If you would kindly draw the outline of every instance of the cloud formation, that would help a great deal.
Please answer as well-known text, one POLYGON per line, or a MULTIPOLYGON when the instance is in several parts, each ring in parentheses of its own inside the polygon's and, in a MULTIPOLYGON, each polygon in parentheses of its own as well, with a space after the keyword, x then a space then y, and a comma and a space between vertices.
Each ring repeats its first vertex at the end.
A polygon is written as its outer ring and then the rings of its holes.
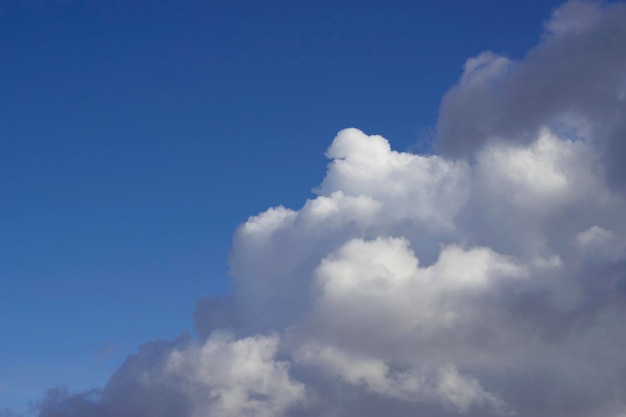
POLYGON ((393 151, 387 139, 349 128, 338 133, 325 155, 330 159, 327 174, 311 199, 298 210, 277 206, 250 218, 235 232, 231 257, 232 293, 222 298, 204 297, 198 301, 194 318, 200 341, 185 335, 176 340, 148 342, 118 370, 101 392, 73 395, 54 389, 39 403, 40 417, 198 417, 203 416, 308 417, 436 415, 440 416, 621 417, 626 415, 626 214, 620 151, 626 140, 626 4, 570 1, 557 9, 546 23, 543 41, 520 62, 488 52, 467 60, 462 78, 443 99, 434 156, 393 151))
POLYGON ((626 143, 623 139, 626 134, 626 76, 624 72, 626 65, 626 3, 591 2, 574 0, 566 3, 556 10, 545 24, 542 42, 528 52, 520 62, 487 51, 467 60, 461 79, 445 96, 442 102, 438 126, 438 148, 443 154, 461 157, 466 156, 490 142, 503 141, 527 144, 532 142, 538 131, 546 127, 570 130, 568 135, 586 137, 603 155, 609 180, 623 187, 626 183, 626 171, 620 157, 626 150, 626 143))

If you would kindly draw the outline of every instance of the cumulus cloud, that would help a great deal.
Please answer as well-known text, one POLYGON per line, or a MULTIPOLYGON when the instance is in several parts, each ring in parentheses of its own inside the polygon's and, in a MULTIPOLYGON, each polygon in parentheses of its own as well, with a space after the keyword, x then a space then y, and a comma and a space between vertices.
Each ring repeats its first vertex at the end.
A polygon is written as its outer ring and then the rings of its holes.
POLYGON ((278 336, 251 336, 236 340, 215 331, 204 344, 189 347, 171 352, 165 364, 163 374, 175 378, 177 384, 191 400, 193 404, 192 416, 217 415, 227 417, 255 416, 268 417, 283 414, 286 409, 302 400, 304 393, 304 384, 292 380, 288 374, 289 366, 288 362, 275 360, 279 340, 278 336))
POLYGON ((546 126, 581 134, 591 133, 587 138, 604 154, 606 168, 611 182, 623 186, 626 180, 626 172, 620 158, 625 149, 626 122, 623 115, 626 111, 626 24, 626 4, 621 2, 609 3, 571 0, 555 10, 544 26, 545 30, 543 40, 522 59, 518 61, 490 52, 484 52, 466 61, 464 73, 458 84, 447 93, 442 102, 438 126, 438 149, 445 154, 460 157, 476 151, 489 142, 502 141, 529 144, 538 131, 546 126))
POLYGON ((199 339, 183 335, 178 340, 146 343, 118 369, 102 391, 73 395, 54 389, 39 403, 40 417, 278 416, 447 416, 618 417, 626 415, 626 240, 626 202, 618 160, 624 143, 626 74, 626 5, 570 1, 553 12, 540 43, 519 62, 488 51, 468 60, 460 80, 443 99, 436 143, 437 155, 417 155, 393 150, 386 138, 349 128, 338 133, 327 152, 329 170, 312 197, 299 208, 274 207, 251 217, 235 232, 231 256, 232 293, 220 298, 202 297, 197 304, 194 319, 199 339))

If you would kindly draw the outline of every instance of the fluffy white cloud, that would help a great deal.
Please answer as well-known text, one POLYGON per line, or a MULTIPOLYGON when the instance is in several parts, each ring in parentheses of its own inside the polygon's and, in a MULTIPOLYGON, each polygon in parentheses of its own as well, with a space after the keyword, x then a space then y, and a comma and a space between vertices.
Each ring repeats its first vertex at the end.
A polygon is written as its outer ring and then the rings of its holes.
MULTIPOLYGON (((365 389, 369 394, 404 401, 441 402, 449 413, 478 409, 482 413, 531 412, 530 403, 544 401, 546 385, 528 383, 528 375, 537 375, 564 388, 552 396, 553 405, 533 412, 537 415, 554 415, 569 395, 576 395, 579 415, 622 407, 620 397, 598 390, 602 374, 623 390, 626 385, 617 371, 626 365, 616 352, 626 336, 625 331, 609 334, 624 312, 624 270, 618 255, 624 237, 626 202, 620 192, 611 189, 603 174, 601 160, 590 140, 543 128, 529 144, 495 142, 480 150, 473 163, 395 152, 381 136, 369 137, 353 129, 340 132, 327 153, 333 160, 316 198, 307 202, 301 210, 290 211, 278 228, 275 223, 263 230, 264 245, 248 247, 247 225, 241 226, 234 247, 262 251, 263 255, 236 257, 235 279, 256 281, 255 285, 276 289, 246 321, 261 329, 279 327, 286 330, 288 351, 293 352, 297 365, 317 369, 322 374, 365 389), (273 317, 285 312, 281 298, 296 293, 302 296, 284 320, 267 322, 254 316, 273 317), (445 391, 440 375, 454 375, 464 389, 445 391), (261 272, 268 261, 290 268, 261 272), (299 290, 282 292, 284 282, 289 280, 299 290), (242 265, 258 274, 237 275, 242 265), (585 381, 573 377, 574 373, 586 374, 585 381), (601 250, 602 256, 580 256, 601 250), (419 262, 423 252, 427 262, 419 262)), ((245 311, 253 302, 243 302, 239 307, 245 311)))
POLYGON ((356 129, 345 129, 338 134, 326 154, 332 161, 329 166, 328 172, 318 191, 323 196, 339 191, 348 196, 367 196, 383 204, 384 215, 396 220, 406 218, 433 227, 448 228, 452 227, 454 217, 467 198, 466 179, 468 171, 467 163, 446 160, 437 156, 423 156, 393 151, 386 139, 378 135, 368 136, 356 129))
MULTIPOLYGON (((335 415, 368 414, 361 404, 383 401, 391 415, 405 415, 408 410, 439 414, 569 416, 593 415, 611 417, 623 407, 626 332, 621 324, 626 311, 626 268, 623 262, 626 202, 619 192, 612 191, 597 168, 597 156, 588 142, 572 140, 545 129, 529 145, 496 143, 483 148, 473 163, 449 161, 438 156, 418 156, 392 151, 385 139, 351 129, 339 133, 328 155, 334 158, 317 195, 297 211, 277 206, 249 219, 236 233, 231 261, 235 289, 229 298, 201 300, 196 319, 206 340, 157 345, 145 349, 123 367, 104 390, 91 415, 145 413, 159 417, 164 409, 190 416, 278 416, 335 415), (342 395, 323 399, 325 386, 337 386, 342 395), (370 170, 378 172, 377 181, 367 181, 370 170)), ((42 417, 54 416, 51 405, 42 417)))
POLYGON ((249 218, 235 233, 231 256, 232 294, 219 299, 205 297, 198 302, 195 319, 201 339, 147 344, 115 374, 97 401, 75 396, 43 402, 41 417, 167 416, 373 416, 440 415, 489 416, 511 414, 538 417, 615 417, 626 414, 626 326, 626 200, 616 163, 626 117, 620 96, 626 65, 626 14, 624 4, 602 5, 573 1, 555 11, 540 45, 518 62, 487 52, 467 61, 462 78, 443 100, 437 143, 441 155, 422 155, 393 151, 387 139, 351 128, 339 132, 327 151, 328 171, 314 195, 297 210, 278 206, 249 218), (580 62, 581 45, 595 46, 604 33, 621 42, 580 62))
POLYGON ((268 292, 251 291, 236 306, 249 314, 244 322, 260 331, 277 328, 285 330, 287 351, 292 353, 297 367, 309 367, 313 371, 365 390, 368 394, 403 401, 440 402, 448 413, 479 410, 483 415, 532 410, 524 401, 545 401, 539 391, 526 378, 550 369, 549 382, 568 388, 554 395, 554 405, 536 415, 553 415, 568 395, 576 395, 583 415, 602 406, 619 407, 618 396, 596 392, 600 367, 617 386, 626 387, 613 361, 626 333, 607 334, 623 314, 624 270, 618 255, 624 238, 626 203, 621 193, 610 188, 603 175, 601 160, 590 141, 543 127, 529 144, 495 142, 480 150, 472 164, 433 156, 418 156, 392 151, 384 138, 349 129, 338 134, 327 155, 333 159, 318 194, 298 211, 274 209, 250 219, 236 234, 233 271, 243 288, 262 287, 268 292), (268 222, 265 228, 255 228, 264 216, 274 216, 278 210, 283 214, 281 222, 268 222), (458 391, 444 389, 443 374, 460 383, 458 391), (285 299, 296 294, 301 297, 287 309, 285 299), (572 372, 586 373, 587 380, 572 379, 572 372), (517 397, 523 393, 535 398, 522 401, 517 397), (255 236, 263 237, 263 244, 256 244, 255 236), (593 368, 589 364, 587 357, 595 357, 593 368), (423 252, 427 262, 419 262, 423 252), (613 359, 597 359, 607 354, 613 359))
MULTIPOLYGON (((443 247, 437 263, 423 268, 418 267, 418 260, 409 247, 409 241, 402 239, 386 238, 368 242, 358 239, 350 241, 322 262, 315 272, 315 293, 319 294, 316 298, 312 317, 319 332, 335 342, 343 342, 365 352, 384 350, 385 346, 405 347, 418 350, 422 339, 431 340, 439 335, 473 323, 473 311, 480 308, 471 302, 487 291, 496 281, 524 277, 526 271, 509 260, 485 248, 463 249, 457 246, 443 247), (372 339, 366 344, 362 341, 372 339)), ((411 360, 411 353, 407 351, 405 360, 411 360)))
POLYGON ((289 365, 286 361, 275 361, 279 340, 278 336, 260 336, 248 337, 235 340, 227 334, 214 332, 203 345, 193 345, 181 350, 174 350, 167 359, 164 369, 164 376, 174 377, 186 395, 190 397, 193 408, 192 416, 197 417, 209 415, 217 415, 227 417, 244 416, 269 417, 283 414, 286 409, 303 400, 304 396, 304 386, 290 378, 288 373, 289 365))

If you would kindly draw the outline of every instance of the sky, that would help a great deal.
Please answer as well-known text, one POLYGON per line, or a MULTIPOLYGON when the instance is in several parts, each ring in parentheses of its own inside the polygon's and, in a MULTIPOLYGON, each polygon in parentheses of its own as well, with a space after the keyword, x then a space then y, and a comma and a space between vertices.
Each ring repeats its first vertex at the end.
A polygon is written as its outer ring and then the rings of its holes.
POLYGON ((626 301, 626 164, 626 4, 618 2, 545 1, 337 2, 263 2, 17 0, 0 2, 0 382, 0 416, 78 417, 321 416, 490 415, 623 417, 626 413, 625 309, 626 301))

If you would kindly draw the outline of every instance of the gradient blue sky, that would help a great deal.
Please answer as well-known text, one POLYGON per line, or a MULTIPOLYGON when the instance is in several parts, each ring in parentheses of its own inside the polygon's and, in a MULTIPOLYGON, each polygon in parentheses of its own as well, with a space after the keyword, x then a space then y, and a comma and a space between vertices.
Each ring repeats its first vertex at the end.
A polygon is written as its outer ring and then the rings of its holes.
POLYGON ((49 386, 67 385, 73 391, 102 385, 124 357, 145 341, 172 337, 191 328, 194 300, 206 293, 219 294, 228 290, 227 257, 233 230, 249 216, 276 204, 298 207, 322 178, 325 168, 324 152, 338 129, 355 126, 370 134, 384 134, 398 150, 428 151, 428 135, 436 121, 440 97, 459 77, 464 60, 486 49, 518 58, 541 37, 541 23, 560 1, 396 1, 391 3, 363 1, 272 2, 3 0, 0 9, 0 406, 23 410, 49 386))

